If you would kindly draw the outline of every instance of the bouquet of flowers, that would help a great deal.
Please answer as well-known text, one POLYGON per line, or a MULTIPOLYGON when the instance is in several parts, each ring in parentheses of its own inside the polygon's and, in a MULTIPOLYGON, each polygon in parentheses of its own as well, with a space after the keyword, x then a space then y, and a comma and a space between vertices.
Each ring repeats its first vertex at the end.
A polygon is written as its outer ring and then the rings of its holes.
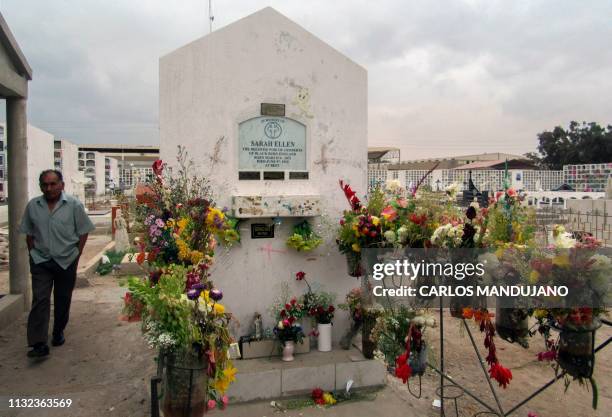
POLYGON ((363 320, 362 303, 362 291, 360 287, 350 289, 350 292, 346 295, 345 299, 346 303, 339 304, 339 308, 349 311, 350 316, 354 323, 359 323, 363 320))
POLYGON ((298 320, 303 316, 303 311, 304 309, 302 304, 298 303, 296 298, 292 298, 282 309, 278 311, 277 317, 278 321, 273 331, 277 338, 281 341, 282 345, 289 341, 302 343, 304 337, 304 333, 301 325, 298 320))
POLYGON ((293 233, 286 242, 288 246, 298 251, 310 251, 316 248, 322 243, 321 237, 312 230, 310 223, 306 220, 294 226, 293 233))
POLYGON ((143 239, 139 242, 140 250, 136 260, 141 265, 146 259, 150 266, 159 267, 172 264, 194 265, 203 264, 210 266, 217 242, 230 246, 241 239, 237 230, 237 220, 228 215, 227 209, 216 208, 206 179, 188 175, 191 165, 183 149, 179 146, 178 165, 178 175, 174 175, 160 159, 153 164, 155 178, 148 183, 148 198, 143 200, 137 207, 137 221, 143 225, 143 239))
POLYGON ((205 360, 208 364, 208 397, 222 401, 222 397, 232 381, 236 372, 228 356, 229 345, 233 341, 229 333, 229 323, 232 317, 219 302, 223 295, 208 278, 205 267, 175 265, 168 266, 160 276, 158 281, 154 284, 147 278, 143 279, 136 277, 129 278, 128 287, 132 298, 142 303, 143 333, 152 348, 159 349, 163 354, 178 358, 192 358, 205 360))
POLYGON ((312 287, 306 278, 306 273, 300 270, 296 275, 296 280, 303 282, 307 285, 307 290, 300 300, 303 307, 303 313, 316 320, 317 324, 328 324, 332 322, 334 315, 335 307, 332 305, 336 297, 335 294, 322 291, 313 291, 312 287))

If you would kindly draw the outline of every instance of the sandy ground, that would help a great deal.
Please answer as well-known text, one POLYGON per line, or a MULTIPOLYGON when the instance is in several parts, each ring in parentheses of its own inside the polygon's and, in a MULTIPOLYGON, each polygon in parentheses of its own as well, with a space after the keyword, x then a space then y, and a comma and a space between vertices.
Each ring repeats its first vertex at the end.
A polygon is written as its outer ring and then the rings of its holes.
MULTIPOLYGON (((91 259, 105 247, 111 240, 111 236, 106 234, 91 234, 89 237, 79 264, 81 266, 85 264, 87 260, 91 259)), ((9 270, 5 270, 0 272, 0 294, 7 294, 9 291, 9 270)))
MULTIPOLYGON (((118 320, 122 304, 121 297, 125 291, 114 277, 97 277, 90 280, 91 286, 75 290, 70 323, 66 331, 67 342, 63 347, 52 348, 50 357, 41 361, 33 361, 26 359, 25 315, 18 321, 0 332, 0 417, 51 416, 150 416, 149 379, 155 373, 154 354, 146 346, 140 334, 139 323, 127 323, 118 320), (8 399, 25 397, 70 399, 74 402, 69 409, 17 409, 8 407, 8 399)), ((233 405, 223 412, 216 410, 212 414, 231 416, 254 416, 269 417, 276 415, 300 417, 313 416, 385 416, 432 417, 440 414, 432 405, 439 378, 433 374, 423 376, 422 399, 416 399, 407 392, 405 384, 390 376, 386 388, 379 392, 375 400, 345 404, 327 409, 308 408, 280 413, 269 406, 269 401, 256 403, 233 405)), ((599 408, 596 412, 591 409, 591 393, 573 381, 566 394, 561 380, 538 397, 511 415, 525 417, 531 410, 541 417, 609 417, 612 406, 611 346, 598 355, 595 375, 600 391, 599 408)), ((537 361, 536 355, 541 346, 541 338, 533 338, 529 350, 498 340, 498 356, 504 365, 511 368, 514 375, 510 388, 498 390, 505 411, 555 376, 549 365, 537 361)), ((460 321, 449 318, 445 322, 446 339, 445 360, 448 372, 455 380, 460 381, 490 404, 495 405, 465 330, 461 330, 460 321)), ((461 416, 470 416, 485 409, 465 395, 458 401, 461 416)), ((426 337, 437 353, 437 329, 430 330, 426 337)), ((602 328, 598 333, 598 342, 612 335, 612 328, 602 328)), ((482 345, 482 336, 474 326, 474 333, 478 346, 482 345)), ((446 415, 455 416, 453 407, 450 403, 446 415)), ((411 385, 416 392, 418 379, 411 379, 411 385)))

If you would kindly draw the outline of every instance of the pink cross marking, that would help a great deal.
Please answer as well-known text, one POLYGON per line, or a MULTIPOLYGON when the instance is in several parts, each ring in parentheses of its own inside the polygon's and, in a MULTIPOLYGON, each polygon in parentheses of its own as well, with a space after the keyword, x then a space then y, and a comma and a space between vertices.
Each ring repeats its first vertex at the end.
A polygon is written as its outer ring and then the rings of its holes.
POLYGON ((267 243, 267 244, 259 248, 260 251, 268 253, 267 254, 269 262, 271 259, 271 254, 274 253, 286 253, 286 251, 282 250, 273 249, 271 243, 267 243))

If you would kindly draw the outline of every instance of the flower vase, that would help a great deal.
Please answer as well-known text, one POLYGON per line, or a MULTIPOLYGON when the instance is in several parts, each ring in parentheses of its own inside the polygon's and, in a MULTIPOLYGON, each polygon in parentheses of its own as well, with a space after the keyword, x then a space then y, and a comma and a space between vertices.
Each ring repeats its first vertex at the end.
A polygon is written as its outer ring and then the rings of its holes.
POLYGON ((177 357, 173 355, 169 355, 165 357, 162 380, 163 391, 161 399, 161 406, 164 417, 199 417, 203 416, 207 409, 207 400, 208 378, 207 372, 208 366, 206 355, 201 358, 189 355, 182 357, 177 357))
POLYGON ((286 341, 283 347, 282 352, 282 361, 289 362, 294 360, 295 341, 286 341))
POLYGON ((592 325, 579 328, 569 327, 561 327, 560 332, 558 350, 558 362, 561 368, 570 375, 576 378, 591 378, 594 368, 594 341, 596 330, 602 324, 598 321, 592 325))
POLYGON ((412 376, 423 376, 427 368, 427 364, 428 354, 427 346, 423 341, 420 351, 416 352, 416 351, 411 352, 409 360, 409 364, 412 370, 412 376))
POLYGON ((364 269, 362 263, 361 253, 359 252, 350 251, 346 253, 347 267, 347 271, 349 276, 354 277, 361 277, 364 273, 364 269))
POLYGON ((332 324, 330 323, 322 324, 324 323, 317 323, 318 337, 317 341, 318 345, 318 350, 322 352, 327 352, 332 350, 332 324))
POLYGON ((501 338, 511 343, 517 343, 527 349, 529 346, 527 339, 529 335, 529 331, 528 314, 526 310, 519 308, 508 308, 496 307, 495 322, 496 331, 501 338))
POLYGON ((370 336, 373 329, 376 323, 376 315, 372 314, 365 314, 363 322, 361 329, 362 329, 362 353, 366 359, 374 359, 374 351, 376 348, 376 344, 371 340, 370 336))

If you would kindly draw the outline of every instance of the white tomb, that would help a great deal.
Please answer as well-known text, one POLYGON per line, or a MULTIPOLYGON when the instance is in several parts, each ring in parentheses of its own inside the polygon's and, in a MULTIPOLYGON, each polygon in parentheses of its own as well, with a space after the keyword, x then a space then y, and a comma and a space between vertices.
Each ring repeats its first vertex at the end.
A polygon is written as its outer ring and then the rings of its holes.
MULTIPOLYGON (((262 312, 265 328, 274 325, 266 310, 278 294, 281 282, 288 282, 292 293, 299 296, 305 289, 305 284, 295 281, 295 272, 306 271, 309 281, 323 283, 324 289, 337 293, 336 304, 344 301, 344 295, 360 281, 347 275, 345 257, 339 253, 335 243, 335 233, 342 211, 349 208, 337 181, 344 179, 362 196, 366 191, 367 154, 367 74, 366 70, 272 8, 266 8, 171 52, 160 59, 160 114, 161 158, 171 165, 176 163, 177 144, 185 146, 199 173, 211 180, 219 207, 227 206, 242 221, 240 227, 242 242, 228 251, 219 250, 212 279, 224 292, 224 303, 242 324, 236 336, 248 334, 254 311, 262 312), (294 225, 308 217, 325 242, 312 252, 299 253, 285 245, 294 225), (251 238, 251 224, 274 226, 274 238, 251 238)), ((348 324, 348 313, 339 310, 334 321, 334 341, 338 341, 348 324)))

